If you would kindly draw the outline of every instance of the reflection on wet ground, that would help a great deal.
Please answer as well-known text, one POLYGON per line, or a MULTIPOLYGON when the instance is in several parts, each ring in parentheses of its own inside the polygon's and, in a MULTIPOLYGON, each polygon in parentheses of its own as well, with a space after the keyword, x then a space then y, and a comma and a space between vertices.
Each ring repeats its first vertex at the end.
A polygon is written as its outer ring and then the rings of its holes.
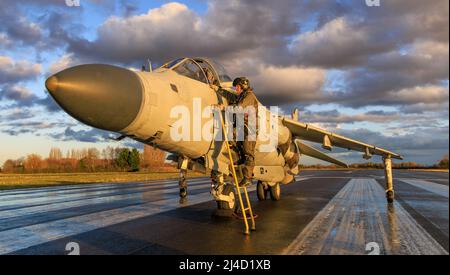
MULTIPOLYGON (((60 254, 66 252, 60 249, 69 241, 75 239, 82 245, 84 254, 112 253, 127 254, 133 253, 142 254, 177 253, 200 254, 396 254, 448 254, 448 173, 437 173, 394 171, 394 182, 397 199, 393 204, 387 204, 383 184, 383 171, 369 170, 365 171, 303 171, 295 183, 282 187, 282 200, 277 202, 267 201, 257 202, 255 192, 250 193, 255 212, 260 216, 257 220, 257 231, 249 237, 242 237, 242 221, 230 219, 219 219, 211 217, 215 207, 209 193, 210 183, 207 177, 189 180, 189 197, 181 200, 178 195, 178 184, 176 180, 116 184, 109 183, 0 191, 0 253, 35 254, 60 254)), ((254 184, 249 191, 256 190, 254 184)))

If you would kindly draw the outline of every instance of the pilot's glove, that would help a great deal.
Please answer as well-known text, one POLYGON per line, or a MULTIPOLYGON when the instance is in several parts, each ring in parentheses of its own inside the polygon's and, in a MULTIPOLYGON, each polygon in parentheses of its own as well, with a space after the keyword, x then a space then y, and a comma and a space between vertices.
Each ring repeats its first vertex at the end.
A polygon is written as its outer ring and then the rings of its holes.
POLYGON ((210 88, 217 92, 218 91, 220 87, 213 84, 208 85, 210 86, 210 88))

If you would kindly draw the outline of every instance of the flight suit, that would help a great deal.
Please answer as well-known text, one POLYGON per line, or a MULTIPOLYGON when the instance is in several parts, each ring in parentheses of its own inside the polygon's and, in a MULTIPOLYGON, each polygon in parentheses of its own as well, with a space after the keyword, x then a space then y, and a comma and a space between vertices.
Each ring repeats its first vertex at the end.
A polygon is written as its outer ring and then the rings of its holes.
POLYGON ((255 125, 249 125, 248 118, 248 113, 245 114, 244 123, 244 141, 237 141, 237 146, 242 149, 245 157, 245 165, 243 169, 243 175, 246 180, 251 180, 255 163, 255 158, 256 138, 258 131, 258 107, 259 103, 252 89, 248 89, 244 91, 238 95, 225 90, 219 88, 217 91, 218 93, 226 98, 230 104, 238 106, 244 109, 250 106, 254 107, 256 122, 255 120, 255 125), (249 134, 254 134, 255 139, 250 141, 249 134))

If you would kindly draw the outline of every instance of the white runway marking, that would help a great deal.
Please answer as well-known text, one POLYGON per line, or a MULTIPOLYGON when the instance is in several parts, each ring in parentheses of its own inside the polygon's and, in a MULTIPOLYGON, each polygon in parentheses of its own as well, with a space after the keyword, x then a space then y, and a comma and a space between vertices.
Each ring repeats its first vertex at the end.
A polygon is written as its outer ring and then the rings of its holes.
POLYGON ((435 194, 449 198, 449 186, 443 185, 428 181, 416 179, 402 179, 400 180, 404 182, 414 186, 425 190, 435 194))
POLYGON ((409 214, 400 204, 395 202, 389 206, 386 202, 384 189, 373 179, 351 179, 305 228, 282 254, 366 254, 366 244, 372 242, 378 243, 381 254, 449 254, 446 250, 439 245, 409 214))
POLYGON ((297 175, 294 176, 295 181, 302 181, 307 180, 310 178, 308 177, 304 177, 297 175))
MULTIPOLYGON (((185 207, 213 200, 208 190, 199 194, 189 196, 187 201, 180 206, 178 195, 173 198, 146 203, 134 206, 130 206, 104 211, 38 224, 7 230, 0 232, 0 254, 5 254, 47 242, 101 228, 128 221, 135 219, 149 216, 176 209, 181 207, 185 207)), ((254 184, 248 188, 248 192, 256 190, 256 185, 254 184)), ((174 191, 179 189, 175 187, 174 191)))

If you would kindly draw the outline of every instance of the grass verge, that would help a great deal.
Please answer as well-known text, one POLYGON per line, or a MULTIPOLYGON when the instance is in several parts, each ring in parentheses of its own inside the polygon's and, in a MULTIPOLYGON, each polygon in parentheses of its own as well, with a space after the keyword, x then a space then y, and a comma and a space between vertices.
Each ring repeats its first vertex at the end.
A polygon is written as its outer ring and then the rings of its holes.
MULTIPOLYGON (((22 188, 26 188, 54 186, 82 184, 99 183, 107 183, 111 182, 115 183, 138 182, 143 182, 153 180, 179 178, 179 172, 103 172, 98 173, 55 173, 47 174, 49 173, 37 174, 4 174, 0 173, 0 190, 4 190, 22 188)), ((198 173, 194 173, 188 173, 188 177, 192 177, 205 176, 198 173)))

